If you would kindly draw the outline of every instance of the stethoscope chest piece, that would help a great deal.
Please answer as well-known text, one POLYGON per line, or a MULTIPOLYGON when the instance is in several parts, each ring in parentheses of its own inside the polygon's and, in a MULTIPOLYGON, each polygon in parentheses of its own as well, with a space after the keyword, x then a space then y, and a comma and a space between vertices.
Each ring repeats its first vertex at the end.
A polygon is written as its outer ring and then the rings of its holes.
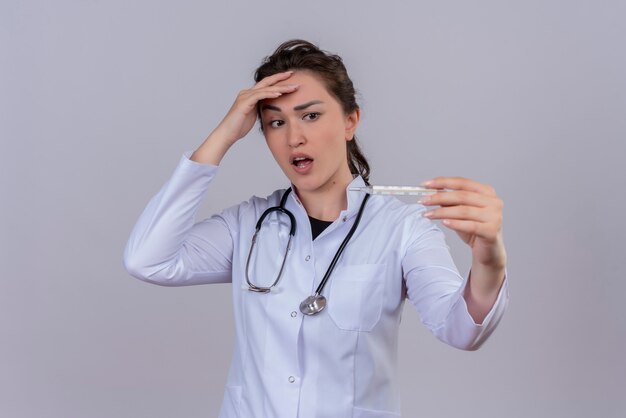
POLYGON ((310 316, 318 313, 322 311, 326 306, 326 299, 323 295, 315 294, 317 295, 312 295, 306 298, 300 305, 300 310, 302 314, 310 316))

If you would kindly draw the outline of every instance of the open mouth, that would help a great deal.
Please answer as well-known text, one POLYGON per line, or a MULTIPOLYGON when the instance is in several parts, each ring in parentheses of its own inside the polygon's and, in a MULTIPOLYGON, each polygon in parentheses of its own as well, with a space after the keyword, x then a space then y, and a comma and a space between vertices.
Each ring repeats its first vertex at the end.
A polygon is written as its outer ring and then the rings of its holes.
POLYGON ((304 168, 310 165, 313 161, 313 159, 306 157, 302 156, 304 157, 297 157, 292 159, 292 165, 293 165, 298 168, 304 168))

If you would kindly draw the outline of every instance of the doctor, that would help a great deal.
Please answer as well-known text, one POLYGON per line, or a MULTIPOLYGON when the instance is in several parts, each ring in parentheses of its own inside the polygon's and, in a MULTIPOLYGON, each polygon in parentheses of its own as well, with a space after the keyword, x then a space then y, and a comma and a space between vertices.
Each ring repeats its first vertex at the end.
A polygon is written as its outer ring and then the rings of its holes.
POLYGON ((353 86, 340 57, 328 53, 305 41, 293 40, 281 44, 256 71, 254 87, 241 91, 223 120, 194 152, 185 152, 170 179, 150 201, 134 227, 123 255, 127 272, 141 280, 165 286, 178 286, 231 282, 236 334, 235 346, 220 417, 380 418, 400 417, 397 351, 398 328, 405 298, 409 300, 432 333, 443 342, 467 351, 479 348, 499 322, 508 301, 508 283, 505 279, 506 254, 502 236, 502 203, 491 186, 461 177, 436 177, 425 184, 429 187, 451 189, 409 205, 387 196, 370 196, 347 188, 368 184, 369 167, 357 144, 355 134, 361 116, 353 86), (245 137, 258 119, 272 155, 290 182, 290 189, 280 189, 265 198, 256 197, 196 223, 195 214, 218 170, 221 160, 234 143, 245 137), (432 220, 438 220, 456 232, 472 251, 472 267, 465 278, 460 276, 449 253, 443 234, 432 220), (322 311, 309 312, 301 302, 317 292, 325 297, 322 311), (265 210, 277 207, 260 222, 265 210))

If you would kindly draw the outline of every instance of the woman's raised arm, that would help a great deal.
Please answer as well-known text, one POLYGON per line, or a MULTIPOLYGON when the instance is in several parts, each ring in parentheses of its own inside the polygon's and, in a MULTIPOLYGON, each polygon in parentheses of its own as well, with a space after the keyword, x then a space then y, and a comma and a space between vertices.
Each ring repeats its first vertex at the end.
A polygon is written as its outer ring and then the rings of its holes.
POLYGON ((247 134, 254 125, 257 117, 256 110, 257 103, 264 99, 279 97, 283 94, 295 91, 298 86, 294 84, 280 85, 274 84, 290 77, 293 70, 266 77, 249 89, 240 91, 235 101, 226 116, 195 152, 191 155, 190 159, 200 163, 219 165, 223 157, 232 145, 247 134))

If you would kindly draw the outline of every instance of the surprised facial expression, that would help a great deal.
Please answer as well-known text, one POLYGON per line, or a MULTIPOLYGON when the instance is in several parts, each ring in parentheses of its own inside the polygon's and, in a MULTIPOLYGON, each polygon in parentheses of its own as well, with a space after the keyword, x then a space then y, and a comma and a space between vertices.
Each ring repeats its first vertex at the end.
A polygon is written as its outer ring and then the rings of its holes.
POLYGON ((352 179, 347 160, 346 142, 353 138, 359 118, 359 110, 346 115, 337 99, 329 93, 320 78, 307 71, 297 71, 288 78, 276 84, 300 84, 296 90, 274 99, 266 99, 261 102, 261 121, 266 141, 275 159, 285 174, 296 188, 298 192, 322 192, 334 185, 346 186, 352 179))

